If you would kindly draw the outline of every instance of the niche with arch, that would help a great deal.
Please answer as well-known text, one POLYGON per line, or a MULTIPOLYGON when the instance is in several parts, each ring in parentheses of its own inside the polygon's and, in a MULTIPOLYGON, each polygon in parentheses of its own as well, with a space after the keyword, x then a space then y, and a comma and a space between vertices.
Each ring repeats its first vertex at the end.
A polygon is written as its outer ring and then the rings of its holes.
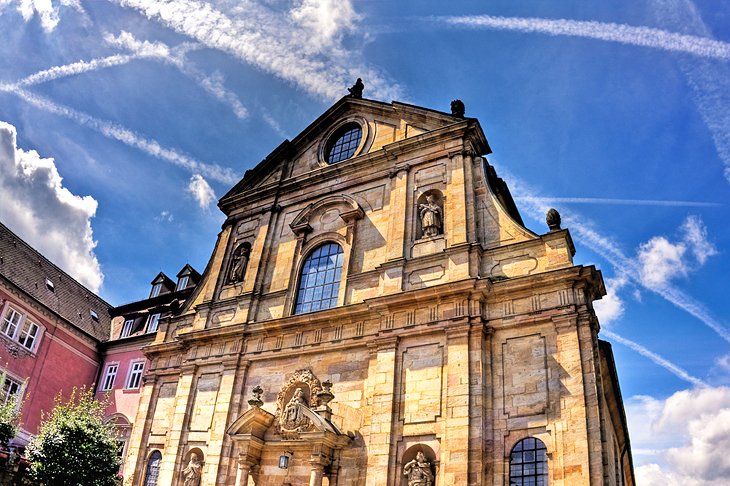
POLYGON ((189 450, 184 459, 181 470, 179 484, 182 486, 200 486, 203 470, 205 456, 200 448, 194 447, 189 450))
POLYGON ((416 233, 417 239, 433 238, 444 234, 444 197, 440 190, 436 189, 431 189, 424 192, 418 197, 416 207, 416 233))
POLYGON ((248 242, 244 242, 239 244, 232 253, 228 270, 225 281, 226 285, 231 285, 243 283, 247 266, 250 258, 251 248, 251 244, 248 242))
POLYGON ((421 480, 423 482, 417 484, 425 486, 435 486, 438 472, 438 462, 434 450, 426 444, 419 443, 409 447, 403 454, 397 472, 399 480, 396 484, 403 486, 408 486, 411 481, 421 480))

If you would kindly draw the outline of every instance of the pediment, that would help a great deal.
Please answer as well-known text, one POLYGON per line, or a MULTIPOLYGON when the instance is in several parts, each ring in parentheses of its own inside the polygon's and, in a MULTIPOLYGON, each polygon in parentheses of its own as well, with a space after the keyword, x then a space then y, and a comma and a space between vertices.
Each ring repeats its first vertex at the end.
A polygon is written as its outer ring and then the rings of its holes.
MULTIPOLYGON (((220 200, 219 205, 224 212, 239 195, 271 186, 275 187, 280 181, 294 178, 319 169, 326 169, 332 165, 343 165, 380 151, 390 144, 463 122, 463 118, 446 113, 397 102, 388 103, 346 96, 337 102, 292 140, 285 140, 253 169, 247 171, 242 180, 237 184, 220 200), (327 145, 333 136, 337 135, 339 129, 348 124, 358 125, 362 128, 361 141, 354 156, 335 164, 329 164, 326 160, 327 145)), ((484 151, 489 152, 488 145, 484 139, 484 151)))

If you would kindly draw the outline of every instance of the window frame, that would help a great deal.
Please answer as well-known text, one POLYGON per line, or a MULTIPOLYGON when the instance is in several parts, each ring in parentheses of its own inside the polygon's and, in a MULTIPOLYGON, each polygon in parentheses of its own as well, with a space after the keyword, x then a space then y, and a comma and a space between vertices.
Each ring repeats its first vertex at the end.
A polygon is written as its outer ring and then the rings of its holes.
POLYGON ((536 437, 529 436, 521 439, 516 442, 511 449, 508 462, 509 484, 520 485, 524 484, 525 479, 532 480, 527 483, 538 486, 547 486, 549 483, 549 464, 547 447, 543 441, 536 437), (525 472, 525 465, 532 465, 532 472, 525 472), (513 469, 519 468, 521 473, 517 476, 513 475, 513 469), (534 447, 528 446, 528 441, 533 441, 534 447), (532 460, 529 460, 529 456, 524 456, 532 452, 532 460), (516 454, 520 454, 519 461, 516 460, 516 454), (538 465, 542 465, 544 469, 540 471, 538 465), (542 459, 538 459, 540 451, 542 454, 542 459))
POLYGON ((119 362, 111 362, 106 364, 104 373, 100 382, 99 391, 106 392, 113 390, 119 370, 119 362), (111 378, 111 382, 107 385, 108 380, 109 382, 110 370, 112 368, 114 368, 113 376, 111 378))
POLYGON ((178 280, 176 287, 176 291, 184 290, 187 286, 189 281, 189 275, 182 275, 178 280))
POLYGON ((121 338, 129 337, 132 333, 132 331, 134 327, 134 323, 136 320, 135 318, 131 318, 129 319, 125 319, 120 335, 120 339, 121 338))
POLYGON ((0 375, 5 375, 5 382, 0 383, 0 392, 2 395, 0 398, 0 402, 7 403, 11 396, 17 396, 16 405, 20 407, 24 390, 25 381, 18 378, 14 375, 12 375, 6 370, 0 369, 0 375), (10 386, 15 385, 15 390, 14 392, 10 390, 11 386, 6 389, 6 383, 10 383, 10 386))
POLYGON ((124 389, 127 390, 136 390, 140 388, 142 382, 142 378, 144 374, 145 366, 145 360, 134 360, 130 362, 124 389), (136 382, 136 386, 132 386, 132 380, 135 375, 137 375, 136 382), (141 369, 135 369, 136 365, 141 365, 141 369))
POLYGON ((162 289, 162 284, 163 283, 160 282, 153 284, 150 294, 150 298, 154 298, 159 296, 162 289))
MULTIPOLYGON (((298 277, 294 294, 292 309, 292 315, 297 315, 331 309, 341 305, 340 298, 340 294, 344 273, 348 262, 346 256, 345 247, 342 242, 329 238, 317 242, 307 251, 301 259, 298 270, 298 277), (313 259, 313 255, 320 249, 329 245, 336 245, 339 249, 339 253, 335 254, 341 262, 335 262, 333 277, 331 281, 327 280, 326 273, 329 269, 325 268, 324 271, 316 271, 313 275, 315 279, 315 285, 311 287, 302 287, 306 265, 313 259), (311 305, 308 310, 300 309, 300 296, 302 291, 306 292, 311 289, 313 297, 316 293, 316 289, 321 288, 323 293, 325 286, 332 285, 332 293, 330 294, 329 301, 335 300, 334 304, 327 307, 319 307, 313 310, 311 305), (316 280, 321 273, 325 274, 322 283, 317 284, 316 280), (335 283, 337 286, 337 292, 333 291, 335 283), (339 265, 339 274, 337 271, 339 265)), ((307 302, 301 301, 302 305, 314 303, 316 299, 312 299, 307 302)), ((318 298, 316 301, 320 303, 325 302, 325 298, 318 298)), ((315 258, 322 259, 333 255, 329 254, 325 257, 319 256, 315 258)))
POLYGON ((31 353, 35 353, 40 343, 45 327, 37 320, 32 317, 29 313, 24 311, 18 306, 8 302, 0 315, 0 333, 4 338, 12 341, 23 347, 23 349, 31 353), (35 332, 32 337, 32 341, 30 346, 26 345, 28 338, 22 338, 22 334, 26 331, 26 324, 29 329, 35 328, 35 332), (13 322, 7 317, 12 313, 13 316, 17 316, 17 321, 13 322), (13 326, 13 330, 12 334, 7 333, 9 326, 13 326))
POLYGON ((147 328, 146 333, 150 334, 151 333, 157 332, 157 331, 159 327, 159 321, 161 317, 161 313, 155 313, 149 315, 147 323, 147 328), (151 326, 154 322, 154 329, 151 329, 151 326))

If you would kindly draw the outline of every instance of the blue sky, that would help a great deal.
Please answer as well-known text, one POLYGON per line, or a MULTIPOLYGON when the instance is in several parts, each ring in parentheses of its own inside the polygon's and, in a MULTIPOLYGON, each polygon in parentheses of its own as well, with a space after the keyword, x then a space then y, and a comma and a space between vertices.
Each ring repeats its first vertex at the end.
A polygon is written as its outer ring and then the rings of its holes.
POLYGON ((147 295, 150 280, 161 270, 173 276, 186 262, 203 271, 223 219, 214 202, 285 138, 292 138, 341 96, 357 77, 363 77, 366 97, 388 101, 393 99, 447 111, 452 98, 463 99, 468 116, 478 117, 495 153, 488 158, 509 184, 528 227, 544 233, 544 209, 558 208, 577 245, 576 264, 595 264, 602 270, 611 294, 598 306, 605 338, 613 342, 632 433, 639 484, 729 484, 730 475, 730 311, 728 206, 730 202, 730 1, 653 0, 602 2, 491 1, 487 2, 304 0, 59 1, 0 0, 0 220, 115 305, 147 295))

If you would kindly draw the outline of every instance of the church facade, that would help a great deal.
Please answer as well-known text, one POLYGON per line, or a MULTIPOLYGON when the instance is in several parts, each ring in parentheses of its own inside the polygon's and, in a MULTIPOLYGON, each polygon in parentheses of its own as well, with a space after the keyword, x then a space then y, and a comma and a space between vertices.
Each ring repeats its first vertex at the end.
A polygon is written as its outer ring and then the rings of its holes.
POLYGON ((143 384, 125 467, 126 485, 376 486, 634 484, 629 439, 610 345, 598 339, 599 325, 591 303, 606 293, 601 274, 594 266, 573 265, 574 245, 553 210, 541 235, 525 228, 507 187, 485 158, 491 151, 477 119, 464 117, 463 105, 456 101, 450 114, 395 102, 385 103, 362 99, 357 84, 350 95, 340 100, 292 141, 285 141, 218 202, 227 217, 201 281, 177 314, 161 320, 155 340, 143 349, 151 364, 143 384))

